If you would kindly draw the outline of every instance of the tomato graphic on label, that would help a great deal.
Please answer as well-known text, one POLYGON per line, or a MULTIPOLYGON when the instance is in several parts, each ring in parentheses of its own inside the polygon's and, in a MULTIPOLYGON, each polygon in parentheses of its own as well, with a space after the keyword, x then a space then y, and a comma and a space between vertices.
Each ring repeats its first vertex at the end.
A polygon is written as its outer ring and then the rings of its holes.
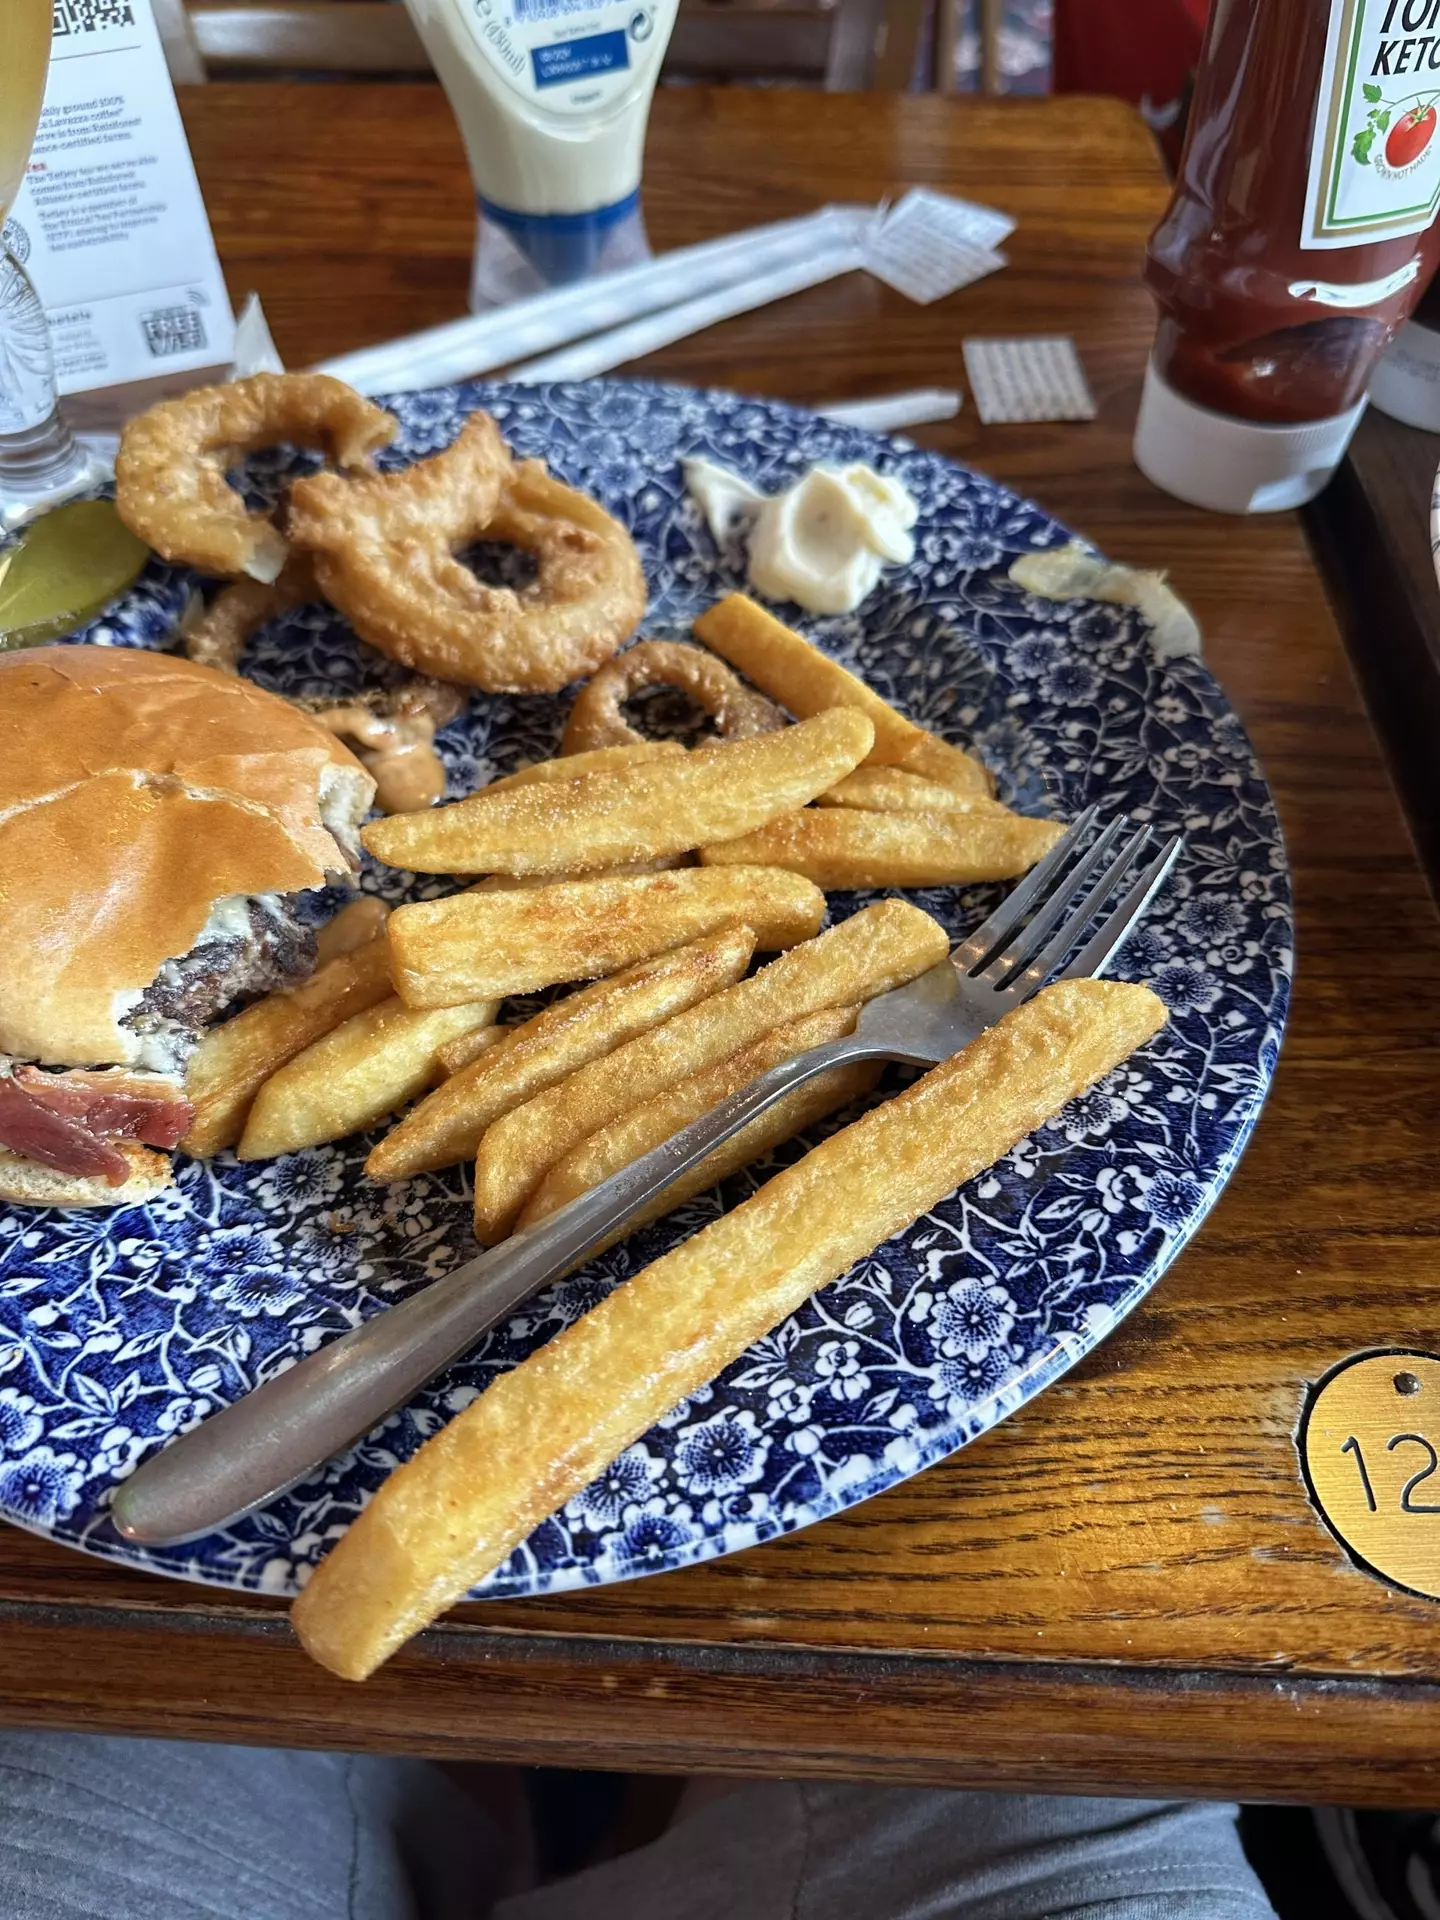
POLYGON ((1427 149, 1436 130, 1437 112, 1434 100, 1413 100, 1409 105, 1384 101, 1379 85, 1365 83, 1362 90, 1368 111, 1365 123, 1355 135, 1352 146, 1352 158, 1361 165, 1370 165, 1375 140, 1384 137, 1383 158, 1389 169, 1397 172, 1410 165, 1427 149))
POLYGON ((1437 118, 1435 104, 1421 105, 1417 104, 1402 115, 1389 132, 1384 151, 1387 164, 1397 170, 1407 166, 1426 149, 1435 131, 1437 118))

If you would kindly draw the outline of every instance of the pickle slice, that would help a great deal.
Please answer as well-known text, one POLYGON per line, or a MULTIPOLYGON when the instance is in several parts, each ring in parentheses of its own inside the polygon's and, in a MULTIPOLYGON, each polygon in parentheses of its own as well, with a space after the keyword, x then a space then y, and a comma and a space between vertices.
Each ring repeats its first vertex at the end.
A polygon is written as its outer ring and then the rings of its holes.
POLYGON ((150 550, 121 523, 112 500, 86 500, 69 503, 47 514, 25 529, 12 545, 0 552, 0 650, 31 646, 62 637, 92 620, 135 581, 150 556, 150 550))

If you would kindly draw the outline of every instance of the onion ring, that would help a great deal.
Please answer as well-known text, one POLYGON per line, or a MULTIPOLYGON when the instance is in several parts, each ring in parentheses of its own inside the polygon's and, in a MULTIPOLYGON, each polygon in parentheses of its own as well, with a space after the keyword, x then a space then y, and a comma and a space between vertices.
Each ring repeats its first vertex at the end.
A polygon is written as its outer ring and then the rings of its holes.
POLYGON ((238 674, 240 657, 249 638, 261 627, 290 609, 322 599, 307 556, 293 554, 273 583, 246 577, 223 587, 198 620, 183 633, 185 650, 190 660, 224 673, 238 674))
POLYGON ((396 436, 398 421, 337 379, 323 374, 263 374, 196 390, 153 407, 125 426, 116 460, 117 508, 121 521, 165 559, 224 576, 246 574, 261 582, 275 582, 288 556, 288 543, 267 515, 250 513, 225 476, 243 452, 282 443, 320 449, 345 471, 369 473, 374 452, 396 436))
POLYGON ((566 755, 608 746, 644 744, 647 738, 623 719, 622 705, 642 688, 659 685, 679 687, 714 720, 718 737, 731 740, 779 729, 787 723, 777 705, 745 685, 718 657, 688 644, 649 640, 638 643, 600 669, 577 696, 567 720, 560 749, 566 755))
POLYGON ((633 630, 646 604, 644 578, 633 543, 624 528, 593 500, 553 479, 538 460, 512 464, 492 419, 473 413, 450 448, 403 471, 351 483, 323 474, 295 482, 287 527, 295 542, 313 552, 320 588, 366 641, 405 664, 442 679, 467 682, 490 692, 555 692, 608 659, 633 630), (480 537, 514 545, 533 554, 539 564, 536 582, 519 590, 487 585, 454 556, 455 550, 480 537))

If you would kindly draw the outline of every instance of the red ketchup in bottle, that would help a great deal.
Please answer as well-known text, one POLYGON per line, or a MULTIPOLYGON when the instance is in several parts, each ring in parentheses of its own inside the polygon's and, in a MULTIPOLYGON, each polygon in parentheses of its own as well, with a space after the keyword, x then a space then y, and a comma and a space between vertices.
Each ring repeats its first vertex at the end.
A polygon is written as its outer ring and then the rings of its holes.
POLYGON ((1135 436, 1135 461, 1153 482, 1182 499, 1223 512, 1255 512, 1295 507, 1315 497, 1337 465, 1362 412, 1371 371, 1440 263, 1440 0, 1214 0, 1175 192, 1148 248, 1146 276, 1161 312, 1135 436))

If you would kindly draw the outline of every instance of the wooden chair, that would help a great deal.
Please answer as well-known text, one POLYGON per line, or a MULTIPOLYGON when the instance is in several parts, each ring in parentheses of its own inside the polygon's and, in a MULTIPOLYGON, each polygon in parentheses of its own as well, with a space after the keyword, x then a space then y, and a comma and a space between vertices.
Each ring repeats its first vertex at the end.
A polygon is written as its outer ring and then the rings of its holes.
MULTIPOLYGON (((782 0, 683 0, 665 62, 666 72, 704 80, 778 79, 817 85, 832 91, 852 91, 877 86, 901 90, 908 82, 923 18, 924 0, 814 0, 808 5, 782 0)), ((218 4, 213 0, 155 0, 173 79, 192 82, 221 74, 266 72, 411 75, 430 72, 429 60, 404 7, 384 0, 283 0, 254 4, 218 4)))
POLYGON ((152 0, 153 10, 172 81, 178 84, 190 84, 204 81, 207 77, 205 65, 183 0, 152 0))
MULTIPOLYGON (((974 16, 979 39, 979 92, 989 95, 1000 93, 999 42, 1004 9, 1003 0, 974 0, 974 16)), ((937 0, 935 59, 935 89, 943 94, 957 91, 957 56, 961 13, 967 0, 937 0)))

